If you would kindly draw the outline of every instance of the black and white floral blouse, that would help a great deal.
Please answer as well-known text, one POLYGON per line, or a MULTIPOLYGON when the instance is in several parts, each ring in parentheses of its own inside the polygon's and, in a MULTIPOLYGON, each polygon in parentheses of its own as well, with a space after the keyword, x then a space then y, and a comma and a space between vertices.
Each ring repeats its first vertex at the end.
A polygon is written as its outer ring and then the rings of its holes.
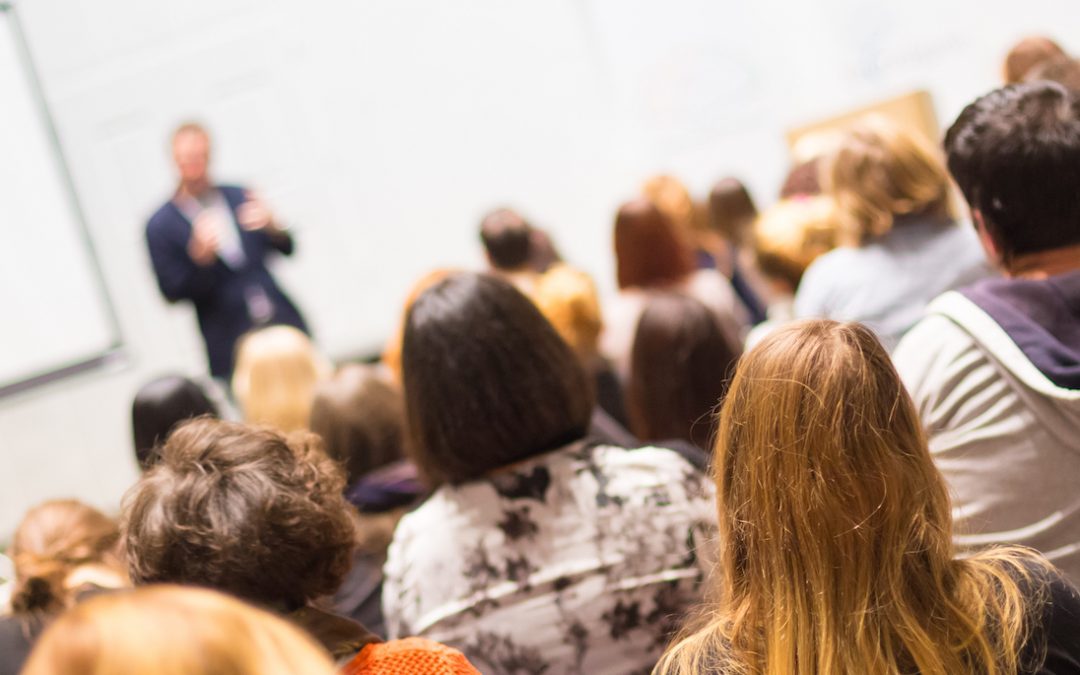
POLYGON ((385 568, 383 602, 389 637, 420 635, 460 648, 483 673, 515 675, 613 674, 648 673, 688 611, 702 599, 703 579, 711 564, 703 561, 698 549, 711 561, 716 550, 714 489, 709 479, 673 451, 657 448, 625 449, 579 442, 483 479, 456 486, 443 486, 398 525, 385 568))

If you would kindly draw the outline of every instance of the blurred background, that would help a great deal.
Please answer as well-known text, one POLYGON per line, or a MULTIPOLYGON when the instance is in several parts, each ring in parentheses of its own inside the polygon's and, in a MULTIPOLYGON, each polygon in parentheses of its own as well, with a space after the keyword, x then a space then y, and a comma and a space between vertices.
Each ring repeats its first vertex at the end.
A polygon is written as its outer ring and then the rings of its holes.
POLYGON ((0 531, 10 531, 28 506, 50 497, 73 496, 109 510, 137 474, 130 439, 130 400, 139 385, 160 372, 205 373, 206 363, 191 307, 168 305, 159 297, 144 243, 145 221, 175 186, 168 135, 181 120, 202 121, 214 137, 213 175, 218 181, 255 186, 297 237, 298 255, 274 271, 309 319, 318 346, 336 360, 374 356, 391 333, 409 285, 431 267, 482 267, 483 259, 476 232, 483 213, 509 205, 549 232, 566 261, 591 273, 607 293, 614 289, 611 229, 614 211, 650 174, 673 173, 700 195, 721 175, 741 176, 761 207, 773 202, 792 159, 787 136, 794 129, 913 92, 928 93, 931 133, 952 121, 963 105, 1000 83, 1002 56, 1023 35, 1046 34, 1074 52, 1080 48, 1080 7, 1075 0, 909 0, 903 3, 848 0, 721 2, 705 0, 475 0, 452 3, 429 0, 186 0, 25 0, 0 7, 0 315, 11 329, 0 331, 0 531), (65 369, 83 372, 32 387, 19 383, 65 369))

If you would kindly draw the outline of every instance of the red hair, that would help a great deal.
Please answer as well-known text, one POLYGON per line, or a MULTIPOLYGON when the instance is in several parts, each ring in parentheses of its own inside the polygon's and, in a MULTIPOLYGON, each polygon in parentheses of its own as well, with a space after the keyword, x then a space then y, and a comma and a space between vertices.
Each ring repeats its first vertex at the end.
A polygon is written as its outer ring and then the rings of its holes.
POLYGON ((695 263, 692 249, 684 237, 653 203, 646 199, 636 199, 625 204, 619 209, 615 223, 614 238, 618 284, 621 289, 632 287, 652 287, 672 284, 683 280, 695 269, 695 263))

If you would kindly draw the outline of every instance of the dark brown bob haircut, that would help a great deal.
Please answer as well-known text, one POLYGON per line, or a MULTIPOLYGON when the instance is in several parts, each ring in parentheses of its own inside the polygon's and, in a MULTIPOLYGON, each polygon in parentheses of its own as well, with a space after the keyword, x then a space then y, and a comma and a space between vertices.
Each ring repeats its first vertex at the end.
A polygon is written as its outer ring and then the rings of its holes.
POLYGON ((614 239, 618 285, 620 289, 635 287, 647 288, 667 286, 679 283, 695 270, 695 262, 692 248, 684 236, 653 202, 643 198, 628 202, 619 209, 615 220, 614 239))
POLYGON ((177 428, 162 447, 159 462, 125 495, 121 528, 131 579, 135 584, 174 583, 214 588, 260 604, 290 611, 338 589, 351 565, 355 534, 350 508, 342 495, 344 480, 340 468, 323 452, 317 435, 302 432, 286 437, 274 431, 200 417, 177 428))
POLYGON ((585 436, 594 403, 590 381, 576 355, 528 298, 507 282, 490 275, 459 273, 442 280, 419 296, 407 315, 403 349, 403 374, 407 416, 414 458, 423 474, 433 483, 469 481, 493 470, 554 449, 585 436))

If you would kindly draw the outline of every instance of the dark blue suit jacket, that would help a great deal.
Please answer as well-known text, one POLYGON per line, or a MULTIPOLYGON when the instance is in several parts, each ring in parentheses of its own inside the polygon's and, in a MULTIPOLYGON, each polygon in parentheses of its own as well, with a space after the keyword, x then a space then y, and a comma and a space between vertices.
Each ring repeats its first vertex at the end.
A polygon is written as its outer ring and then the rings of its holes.
MULTIPOLYGON (((240 240, 247 259, 240 269, 230 268, 219 259, 204 268, 190 259, 187 249, 193 226, 173 202, 169 201, 152 216, 146 227, 146 238, 150 256, 161 292, 171 302, 190 300, 194 305, 206 347, 211 375, 229 379, 233 370, 235 345, 238 339, 255 326, 248 309, 248 296, 260 287, 272 304, 274 314, 263 325, 288 324, 307 332, 305 323, 297 308, 278 286, 265 265, 266 258, 273 250, 289 256, 293 250, 293 242, 287 234, 271 236, 261 231, 240 231, 240 240)), ((246 200, 244 189, 230 186, 218 186, 235 216, 237 208, 246 200)))

